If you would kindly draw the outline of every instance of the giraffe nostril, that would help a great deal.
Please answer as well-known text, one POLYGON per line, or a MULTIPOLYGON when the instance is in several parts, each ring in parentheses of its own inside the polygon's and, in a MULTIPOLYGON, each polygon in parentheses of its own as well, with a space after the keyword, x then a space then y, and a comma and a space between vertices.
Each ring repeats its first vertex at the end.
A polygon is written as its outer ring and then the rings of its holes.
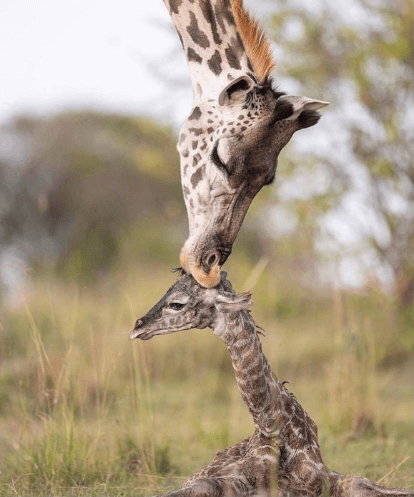
POLYGON ((216 254, 214 254, 210 256, 207 262, 209 266, 215 265, 214 264, 218 259, 218 258, 216 254))
POLYGON ((140 327, 142 325, 143 321, 142 319, 138 319, 135 324, 134 329, 136 329, 140 327))
POLYGON ((206 270, 208 270, 215 266, 219 264, 221 256, 221 252, 216 249, 214 249, 205 254, 204 259, 204 265, 206 270))

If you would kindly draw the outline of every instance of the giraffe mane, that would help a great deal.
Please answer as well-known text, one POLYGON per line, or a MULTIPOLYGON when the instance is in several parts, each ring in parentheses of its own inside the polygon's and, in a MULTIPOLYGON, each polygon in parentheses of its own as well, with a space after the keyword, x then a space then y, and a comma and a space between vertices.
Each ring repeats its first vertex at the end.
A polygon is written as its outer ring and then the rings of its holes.
POLYGON ((269 38, 260 24, 251 14, 246 11, 243 4, 243 0, 231 0, 233 11, 237 26, 239 32, 248 55, 252 63, 260 83, 268 76, 276 64, 275 60, 272 53, 271 46, 269 38))

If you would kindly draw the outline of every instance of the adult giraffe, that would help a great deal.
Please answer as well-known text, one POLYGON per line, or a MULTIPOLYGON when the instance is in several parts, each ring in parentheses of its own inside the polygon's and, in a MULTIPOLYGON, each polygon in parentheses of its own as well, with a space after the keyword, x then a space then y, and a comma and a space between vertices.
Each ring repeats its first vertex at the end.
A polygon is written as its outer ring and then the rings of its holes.
POLYGON ((177 148, 180 154, 182 187, 189 220, 189 237, 181 250, 180 259, 183 270, 192 274, 201 286, 211 288, 220 282, 220 269, 230 254, 235 239, 251 202, 262 187, 273 182, 279 153, 288 142, 295 131, 316 124, 320 116, 316 111, 328 103, 303 97, 288 96, 273 89, 270 73, 274 65, 269 41, 261 27, 247 13, 240 0, 164 0, 181 41, 189 66, 193 90, 193 109, 181 129, 177 148))

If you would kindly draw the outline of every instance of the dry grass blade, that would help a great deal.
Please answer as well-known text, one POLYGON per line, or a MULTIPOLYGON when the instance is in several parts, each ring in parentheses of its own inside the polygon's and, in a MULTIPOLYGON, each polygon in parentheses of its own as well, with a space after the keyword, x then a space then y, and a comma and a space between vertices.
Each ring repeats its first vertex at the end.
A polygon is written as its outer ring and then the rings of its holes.
POLYGON ((376 482, 378 484, 379 484, 384 481, 387 477, 398 470, 400 466, 410 458, 411 457, 407 456, 398 464, 385 475, 376 482))
POLYGON ((251 291, 257 283, 260 277, 263 273, 267 266, 269 262, 269 258, 266 256, 262 256, 253 268, 249 276, 246 280, 243 287, 249 291, 251 291))

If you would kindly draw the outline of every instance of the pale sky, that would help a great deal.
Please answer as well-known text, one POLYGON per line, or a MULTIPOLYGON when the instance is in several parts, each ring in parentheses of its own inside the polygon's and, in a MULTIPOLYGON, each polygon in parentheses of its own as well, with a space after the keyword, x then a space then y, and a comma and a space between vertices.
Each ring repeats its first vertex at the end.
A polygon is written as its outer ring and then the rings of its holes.
MULTIPOLYGON (((0 0, 0 124, 4 122, 17 113, 53 113, 66 108, 94 108, 131 113, 152 112, 169 115, 176 121, 184 118, 191 104, 191 91, 189 86, 179 93, 183 103, 177 107, 177 100, 165 102, 166 88, 147 66, 154 61, 164 60, 180 46, 169 16, 162 0, 66 0, 43 0, 35 2, 27 0, 0 0)), ((174 57, 177 73, 188 77, 184 55, 174 57)))

